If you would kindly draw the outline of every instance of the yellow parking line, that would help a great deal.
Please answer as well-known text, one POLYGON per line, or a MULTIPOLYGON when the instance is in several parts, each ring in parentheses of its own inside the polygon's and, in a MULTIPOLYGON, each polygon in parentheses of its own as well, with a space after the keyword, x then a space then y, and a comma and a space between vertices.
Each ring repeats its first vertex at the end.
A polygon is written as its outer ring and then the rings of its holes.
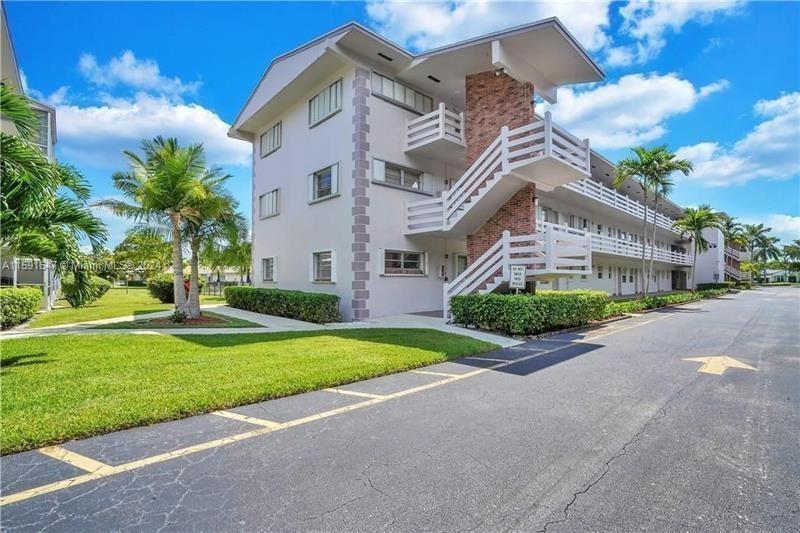
POLYGON ((471 356, 467 356, 462 358, 465 359, 479 360, 493 362, 506 362, 511 361, 507 359, 491 358, 487 357, 471 356))
MULTIPOLYGON (((438 381, 383 396, 335 388, 322 389, 331 392, 369 398, 364 401, 281 423, 273 423, 265 425, 271 421, 262 420, 263 427, 246 432, 205 442, 135 461, 115 466, 106 465, 59 447, 42 448, 40 452, 91 471, 81 475, 0 497, 0 506, 10 504, 114 475, 237 442, 345 413, 469 378, 527 360, 573 347, 580 341, 547 350, 534 352, 516 359, 509 360, 480 357, 466 357, 472 359, 480 359, 496 362, 496 364, 461 374, 454 375, 438 381), (84 466, 79 466, 77 461, 84 466)), ((228 411, 220 411, 213 413, 221 416, 237 415, 228 411)), ((633 325, 629 329, 653 322, 661 318, 633 325)), ((245 417, 251 420, 261 420, 245 417)))
POLYGON ((211 414, 231 419, 265 427, 273 428, 274 429, 279 427, 280 423, 268 420, 248 416, 229 411, 220 411, 212 412, 211 414))
POLYGON ((53 458, 89 472, 96 472, 111 468, 111 466, 58 446, 52 446, 39 449, 38 452, 49 457, 53 458))
POLYGON ((447 373, 431 371, 417 370, 411 370, 410 372, 412 373, 424 375, 438 376, 443 377, 453 377, 459 375, 457 374, 447 373))
POLYGON ((380 395, 349 390, 337 388, 325 388, 324 391, 336 393, 345 395, 349 395, 368 398, 375 399, 381 399, 385 397, 380 395))

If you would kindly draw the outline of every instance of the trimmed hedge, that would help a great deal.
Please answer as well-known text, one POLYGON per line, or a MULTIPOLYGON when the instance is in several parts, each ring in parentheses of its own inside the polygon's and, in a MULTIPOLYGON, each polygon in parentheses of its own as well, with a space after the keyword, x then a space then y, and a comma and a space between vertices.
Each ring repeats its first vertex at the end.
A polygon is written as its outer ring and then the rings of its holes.
POLYGON ((333 294, 305 292, 301 291, 276 289, 257 288, 242 286, 229 286, 224 289, 225 302, 232 307, 269 315, 284 317, 315 323, 321 323, 334 322, 340 320, 339 307, 339 297, 333 294))
POLYGON ((603 291, 543 291, 534 295, 526 294, 472 294, 456 296, 450 300, 452 317, 454 323, 518 335, 530 335, 558 329, 583 325, 599 317, 608 301, 608 295, 603 291))
POLYGON ((695 292, 684 292, 680 293, 628 300, 607 302, 599 318, 605 319, 629 313, 637 313, 646 310, 667 307, 667 306, 720 296, 729 292, 728 287, 723 283, 724 287, 706 289, 695 292))
POLYGON ((697 283, 697 291, 702 291, 714 289, 729 289, 734 287, 735 283, 733 282, 720 282, 716 283, 697 283))
POLYGON ((80 276, 89 276, 87 285, 83 286, 79 283, 75 283, 75 274, 71 274, 66 276, 62 279, 61 290, 65 300, 74 308, 83 307, 92 303, 104 295, 112 286, 112 282, 100 277, 83 272, 78 274, 80 276))
MULTIPOLYGON (((174 303, 174 276, 169 273, 162 273, 150 277, 146 280, 145 284, 150 294, 162 303, 174 303)), ((199 290, 202 291, 205 285, 204 279, 199 279, 199 290)))
POLYGON ((40 308, 42 304, 43 294, 39 288, 2 288, 0 291, 0 327, 6 329, 17 325, 33 317, 40 308))

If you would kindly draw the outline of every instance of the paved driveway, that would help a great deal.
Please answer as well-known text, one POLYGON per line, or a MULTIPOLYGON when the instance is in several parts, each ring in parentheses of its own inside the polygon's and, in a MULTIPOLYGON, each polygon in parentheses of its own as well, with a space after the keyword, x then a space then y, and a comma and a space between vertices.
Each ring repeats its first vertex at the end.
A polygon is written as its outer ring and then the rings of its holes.
POLYGON ((796 529, 800 515, 800 454, 797 447, 800 407, 800 289, 759 290, 646 315, 583 334, 564 335, 472 358, 342 387, 67 444, 57 448, 2 458, 3 530, 341 530, 541 531, 630 530, 778 531, 796 529), (726 368, 733 361, 754 368, 726 368))

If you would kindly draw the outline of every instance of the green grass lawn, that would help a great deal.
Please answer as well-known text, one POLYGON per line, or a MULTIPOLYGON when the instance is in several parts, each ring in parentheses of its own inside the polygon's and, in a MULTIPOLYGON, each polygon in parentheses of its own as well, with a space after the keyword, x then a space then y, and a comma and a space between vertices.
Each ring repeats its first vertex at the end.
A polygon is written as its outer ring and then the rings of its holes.
POLYGON ((353 382, 384 374, 406 370, 494 348, 492 344, 458 335, 423 329, 354 329, 280 333, 221 335, 155 336, 123 334, 89 335, 62 335, 4 340, 0 368, 3 431, 0 436, 0 453, 6 454, 73 439, 259 401, 353 382))
POLYGON ((206 323, 164 323, 163 319, 155 321, 151 319, 135 320, 124 322, 119 322, 94 326, 89 329, 157 329, 218 328, 265 327, 261 325, 239 318, 229 316, 205 310, 201 312, 203 316, 223 321, 224 322, 206 323))
MULTIPOLYGON (((77 309, 72 308, 65 300, 59 300, 56 304, 57 308, 47 312, 38 314, 31 319, 29 327, 34 328, 52 326, 126 316, 134 317, 138 315, 172 309, 173 304, 163 304, 151 296, 145 287, 138 287, 134 288, 112 288, 100 299, 85 307, 77 309)), ((215 296, 207 296, 201 295, 201 303, 224 303, 224 298, 215 296)))

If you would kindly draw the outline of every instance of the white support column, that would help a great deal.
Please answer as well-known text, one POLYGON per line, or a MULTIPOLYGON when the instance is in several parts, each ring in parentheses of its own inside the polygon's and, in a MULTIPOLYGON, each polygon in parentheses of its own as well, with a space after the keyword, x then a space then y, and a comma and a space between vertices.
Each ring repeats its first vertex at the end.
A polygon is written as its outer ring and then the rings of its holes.
POLYGON ((502 241, 501 247, 502 259, 502 275, 504 280, 508 281, 510 278, 510 230, 504 230, 501 237, 502 241))
POLYGON ((550 271, 555 270, 555 231, 550 227, 546 228, 544 233, 545 241, 545 269, 550 271))
POLYGON ((18 272, 17 274, 18 266, 18 258, 15 256, 13 256, 12 265, 12 286, 17 288, 18 272))
POLYGON ((440 102, 439 107, 439 138, 442 139, 445 137, 446 125, 446 121, 445 104, 442 102, 440 102))
POLYGON ((589 138, 585 138, 583 141, 586 154, 586 164, 585 169, 588 174, 591 175, 591 153, 590 144, 589 138))
POLYGON ((509 130, 508 126, 505 125, 501 127, 501 160, 503 172, 506 173, 509 171, 509 148, 508 143, 509 141, 508 136, 509 130))
POLYGON ((544 133, 545 155, 547 157, 552 157, 552 122, 551 111, 546 111, 544 118, 544 133))

